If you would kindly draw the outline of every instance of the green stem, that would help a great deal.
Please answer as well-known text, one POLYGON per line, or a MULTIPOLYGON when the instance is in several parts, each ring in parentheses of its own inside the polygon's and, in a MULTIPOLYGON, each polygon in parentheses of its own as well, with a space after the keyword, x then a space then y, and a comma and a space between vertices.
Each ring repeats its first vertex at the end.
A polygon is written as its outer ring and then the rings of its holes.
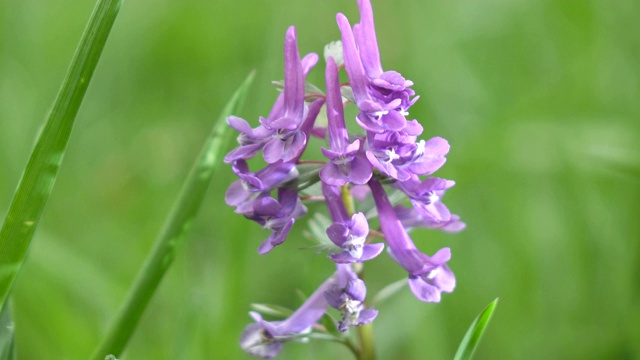
POLYGON ((350 338, 343 342, 342 343, 346 346, 347 346, 349 350, 350 350, 356 359, 359 359, 360 355, 360 350, 356 344, 355 344, 350 338))
POLYGON ((355 213, 355 206, 354 201, 349 188, 346 184, 341 187, 341 197, 345 205, 348 215, 351 216, 355 213))
POLYGON ((360 342, 360 352, 357 358, 359 360, 373 360, 376 358, 375 353, 374 341, 373 326, 373 322, 365 325, 359 326, 357 331, 360 342))
POLYGON ((226 117, 237 112, 240 101, 253 78, 255 73, 251 73, 234 95, 221 114, 209 137, 183 185, 181 192, 166 222, 151 251, 148 255, 112 325, 103 341, 93 355, 91 359, 104 360, 106 355, 114 355, 117 359, 121 356, 142 315, 165 273, 172 263, 177 251, 201 204, 214 172, 220 160, 220 153, 224 144, 229 137, 224 135, 229 127, 225 121, 226 117))

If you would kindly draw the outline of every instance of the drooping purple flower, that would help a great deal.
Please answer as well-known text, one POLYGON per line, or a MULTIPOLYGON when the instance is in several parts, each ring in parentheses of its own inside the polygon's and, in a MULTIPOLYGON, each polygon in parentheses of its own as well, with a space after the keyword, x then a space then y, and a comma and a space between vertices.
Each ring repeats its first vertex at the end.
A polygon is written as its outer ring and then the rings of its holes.
POLYGON ((328 236, 332 242, 344 251, 328 256, 336 263, 349 263, 366 261, 374 258, 380 254, 384 246, 382 243, 370 244, 364 244, 369 232, 369 228, 367 220, 363 213, 359 212, 349 217, 343 201, 340 195, 340 189, 322 182, 322 190, 333 222, 326 231, 328 236))
MULTIPOLYGON (((254 129, 249 124, 246 120, 235 116, 229 116, 226 120, 229 125, 241 134, 236 138, 240 146, 232 150, 225 156, 224 161, 228 163, 242 159, 248 159, 253 157, 263 148, 265 144, 273 135, 273 131, 261 125, 254 129)), ((281 105, 282 101, 276 101, 276 106, 281 105)))
MULTIPOLYGON (((227 205, 233 206, 242 207, 242 204, 253 199, 263 192, 270 191, 281 184, 294 179, 299 175, 294 163, 288 163, 280 161, 267 166, 256 173, 251 172, 246 161, 241 159, 234 161, 232 169, 240 179, 231 184, 226 193, 225 198, 227 205)), ((242 213, 244 211, 238 208, 238 212, 242 213)))
POLYGON ((350 182, 356 184, 366 184, 372 175, 372 167, 368 160, 365 158, 360 150, 361 146, 361 139, 356 139, 353 143, 349 143, 349 135, 347 131, 344 119, 344 114, 337 67, 333 58, 327 58, 326 76, 327 110, 328 126, 330 149, 321 148, 324 156, 331 160, 320 170, 320 177, 324 183, 336 186, 340 186, 350 182))
POLYGON ((255 323, 248 325, 244 330, 240 339, 240 347, 249 354, 258 358, 269 359, 278 355, 282 349, 282 343, 294 340, 300 340, 300 336, 309 333, 313 325, 323 316, 326 311, 328 304, 324 294, 336 280, 332 277, 327 280, 305 301, 303 305, 288 318, 282 321, 266 321, 262 319, 261 315, 255 312, 250 312, 251 317, 255 320, 255 323))
POLYGON ((401 205, 397 205, 394 209, 404 228, 408 231, 414 228, 421 228, 438 229, 447 232, 457 232, 461 231, 466 227, 465 223, 461 221, 459 215, 451 214, 449 221, 436 222, 426 219, 413 207, 405 207, 401 205))
POLYGON ((393 185, 401 190, 410 197, 412 204, 424 219, 434 222, 446 222, 450 221, 451 215, 445 204, 440 201, 446 190, 455 185, 455 181, 442 179, 435 177, 431 177, 421 181, 417 177, 413 177, 405 182, 398 182, 393 185))
POLYGON ((304 85, 305 77, 318 60, 317 54, 313 53, 307 55, 301 60, 298 52, 295 27, 290 27, 286 33, 284 49, 285 69, 284 92, 280 94, 267 118, 260 117, 260 126, 254 129, 243 119, 233 116, 227 119, 228 124, 241 133, 238 138, 240 146, 226 155, 225 162, 230 162, 240 159, 249 159, 262 149, 264 158, 267 163, 272 163, 282 160, 287 162, 300 154, 308 139, 299 128, 306 117, 308 109, 304 101, 304 85))
POLYGON ((452 292, 455 287, 455 276, 446 264, 451 256, 449 247, 440 250, 432 257, 425 255, 417 249, 399 220, 382 186, 376 179, 372 178, 369 182, 377 209, 381 227, 388 245, 389 255, 409 273, 409 284, 412 291, 419 300, 429 302, 439 302, 441 298, 441 292, 452 292))
MULTIPOLYGON (((264 229, 272 231, 270 235, 258 248, 259 254, 265 254, 284 242, 296 219, 306 214, 306 209, 302 204, 294 187, 278 187, 278 201, 271 196, 272 190, 288 181, 295 179, 299 175, 295 165, 301 155, 297 155, 290 163, 280 161, 269 165, 256 173, 251 173, 245 160, 235 160, 233 166, 233 171, 241 178, 229 187, 226 196, 226 203, 236 207, 235 212, 243 215, 248 219, 258 222, 264 229)), ((307 118, 299 129, 306 137, 310 133, 314 122, 325 100, 319 98, 310 104, 307 118)))
POLYGON ((349 327, 364 325, 374 320, 379 311, 372 309, 365 309, 364 304, 364 300, 366 296, 366 290, 365 283, 355 274, 350 265, 337 264, 338 268, 336 278, 336 282, 332 284, 325 293, 325 297, 330 305, 340 311, 342 316, 342 320, 338 322, 338 329, 341 333, 347 331, 349 327))
POLYGON ((278 191, 278 200, 277 200, 265 193, 251 202, 251 206, 244 215, 249 219, 258 222, 264 229, 272 231, 271 235, 258 247, 258 252, 263 255, 269 252, 276 246, 284 242, 296 219, 305 215, 307 210, 301 202, 295 189, 291 188, 280 188, 278 191))
POLYGON ((438 170, 446 161, 445 155, 449 152, 449 145, 447 141, 440 137, 436 137, 432 138, 427 141, 422 140, 416 143, 416 137, 404 132, 386 132, 382 133, 370 133, 368 139, 368 149, 366 153, 367 158, 373 166, 385 174, 400 181, 405 181, 414 175, 428 175, 438 170))

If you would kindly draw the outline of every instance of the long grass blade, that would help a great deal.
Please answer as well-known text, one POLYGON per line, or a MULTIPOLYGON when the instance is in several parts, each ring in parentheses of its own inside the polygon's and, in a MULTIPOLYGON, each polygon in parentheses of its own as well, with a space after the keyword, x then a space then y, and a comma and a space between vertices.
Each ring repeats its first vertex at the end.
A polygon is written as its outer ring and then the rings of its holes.
POLYGON ((0 360, 13 360, 16 358, 15 351, 14 330, 14 326, 11 318, 10 311, 10 306, 5 306, 0 313, 0 360))
POLYGON ((60 165, 63 159, 70 134, 78 111, 120 7, 122 0, 99 0, 83 33, 67 74, 63 82, 48 118, 39 136, 20 181, 0 232, 0 308, 4 305, 14 280, 22 264, 34 233, 53 188, 60 165))
POLYGON ((471 359, 481 337, 485 330, 498 303, 498 297, 492 302, 491 302, 473 322, 465 335, 455 355, 454 360, 467 360, 471 359))
POLYGON ((228 116, 237 112, 242 99, 254 77, 254 73, 251 73, 233 96, 220 115, 209 138, 206 142, 183 185, 181 192, 175 203, 162 231, 156 240, 152 249, 146 259, 112 325, 102 342, 94 353, 92 359, 103 360, 108 354, 119 358, 138 324, 141 317, 164 275, 174 259, 177 250, 197 213, 213 175, 221 159, 220 153, 229 137, 225 135, 229 127, 225 121, 228 116))

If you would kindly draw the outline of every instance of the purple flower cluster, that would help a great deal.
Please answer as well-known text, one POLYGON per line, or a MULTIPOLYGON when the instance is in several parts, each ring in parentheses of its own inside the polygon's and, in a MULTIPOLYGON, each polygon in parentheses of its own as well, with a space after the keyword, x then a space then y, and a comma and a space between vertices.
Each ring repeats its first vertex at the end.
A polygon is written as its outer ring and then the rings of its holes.
POLYGON ((451 257, 450 248, 444 248, 429 256, 419 251, 407 233, 410 228, 423 227, 451 232, 462 230, 465 226, 456 215, 451 214, 441 199, 454 182, 436 177, 420 178, 433 174, 445 163, 450 144, 443 138, 418 139, 424 129, 416 119, 408 120, 409 110, 419 98, 410 87, 414 84, 395 71, 384 71, 381 66, 370 0, 358 0, 361 19, 353 27, 342 13, 336 16, 342 40, 342 56, 349 83, 340 85, 339 72, 343 66, 327 55, 325 72, 326 94, 305 94, 305 78, 318 61, 318 56, 312 53, 300 58, 295 27, 287 29, 284 46, 284 88, 267 117, 260 117, 258 126, 253 128, 243 119, 233 116, 227 119, 229 125, 239 132, 239 146, 224 157, 239 179, 229 186, 226 196, 227 204, 236 208, 237 212, 272 232, 257 250, 264 255, 285 241, 296 220, 308 212, 299 195, 299 180, 304 175, 309 183, 319 182, 332 224, 325 230, 332 248, 328 257, 335 263, 336 271, 296 312, 283 321, 266 321, 257 313, 250 313, 255 322, 245 329, 240 341, 242 348, 250 354, 262 358, 271 358, 279 353, 283 342, 303 339, 330 306, 340 312, 339 331, 372 322, 378 311, 365 307, 366 287, 352 265, 376 258, 382 251, 385 244, 369 242, 378 235, 386 240, 388 255, 408 272, 408 286, 418 299, 427 302, 440 302, 442 292, 452 292, 455 286, 455 276, 447 264, 451 257), (326 160, 321 167, 302 174, 299 169, 300 159, 312 135, 324 133, 315 123, 321 109, 326 104, 328 146, 321 149, 326 160), (361 194, 364 187, 373 198, 377 212, 380 231, 371 231, 369 221, 363 212, 357 212, 344 202, 357 192, 361 194), (349 86, 359 113, 354 120, 362 130, 354 134, 347 130, 343 108, 350 102, 341 95, 349 86), (382 183, 406 194, 411 207, 392 204, 382 183), (260 170, 251 172, 248 161, 261 153, 266 166, 260 170))

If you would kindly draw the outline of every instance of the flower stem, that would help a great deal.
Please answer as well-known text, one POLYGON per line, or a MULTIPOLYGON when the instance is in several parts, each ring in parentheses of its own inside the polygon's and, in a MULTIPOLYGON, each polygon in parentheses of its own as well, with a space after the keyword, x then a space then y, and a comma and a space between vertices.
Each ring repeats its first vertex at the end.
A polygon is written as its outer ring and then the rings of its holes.
POLYGON ((373 330, 373 323, 367 323, 369 324, 359 326, 357 331, 360 342, 360 351, 358 355, 358 360, 375 360, 376 356, 375 355, 374 339, 373 330))
POLYGON ((344 203, 349 217, 351 217, 355 212, 355 206, 354 201, 349 188, 346 184, 341 187, 341 197, 344 203))

